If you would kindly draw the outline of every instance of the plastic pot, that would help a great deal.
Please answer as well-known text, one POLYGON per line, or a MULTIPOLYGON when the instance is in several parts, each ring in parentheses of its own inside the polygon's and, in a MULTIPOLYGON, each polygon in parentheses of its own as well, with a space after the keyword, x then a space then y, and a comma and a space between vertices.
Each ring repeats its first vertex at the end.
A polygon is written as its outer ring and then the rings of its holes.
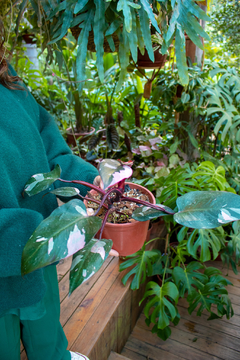
MULTIPOLYGON (((117 251, 120 256, 125 256, 130 255, 141 249, 147 237, 148 230, 149 226, 149 220, 144 222, 134 221, 130 223, 115 224, 107 222, 104 227, 103 231, 102 238, 109 239, 113 240, 113 249, 117 251)), ((126 183, 133 189, 139 189, 143 193, 148 195, 150 203, 155 204, 155 199, 153 195, 149 190, 144 187, 137 184, 130 183, 126 183)), ((95 236, 98 237, 99 233, 95 236)))
POLYGON ((74 131, 74 136, 72 132, 72 128, 70 127, 71 128, 67 128, 66 132, 67 136, 67 143, 70 145, 76 146, 76 143, 74 137, 75 134, 75 138, 78 139, 79 137, 79 142, 82 143, 88 140, 90 136, 94 133, 95 129, 96 128, 92 127, 91 128, 89 132, 75 132, 74 131))

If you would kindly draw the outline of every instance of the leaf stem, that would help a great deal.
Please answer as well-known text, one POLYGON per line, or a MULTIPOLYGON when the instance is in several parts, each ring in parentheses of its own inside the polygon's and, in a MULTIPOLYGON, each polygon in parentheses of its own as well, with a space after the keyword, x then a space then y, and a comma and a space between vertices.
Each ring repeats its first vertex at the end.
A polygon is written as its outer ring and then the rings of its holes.
POLYGON ((169 211, 162 207, 158 205, 152 204, 146 201, 134 198, 128 197, 122 197, 121 200, 124 201, 129 201, 141 204, 145 206, 150 207, 157 210, 162 211, 166 213, 172 215, 176 213, 173 210, 169 211))
POLYGON ((90 188, 95 190, 103 195, 107 194, 106 193, 104 190, 94 185, 84 181, 76 180, 64 180, 60 178, 57 179, 57 180, 68 183, 75 183, 86 186, 90 188))

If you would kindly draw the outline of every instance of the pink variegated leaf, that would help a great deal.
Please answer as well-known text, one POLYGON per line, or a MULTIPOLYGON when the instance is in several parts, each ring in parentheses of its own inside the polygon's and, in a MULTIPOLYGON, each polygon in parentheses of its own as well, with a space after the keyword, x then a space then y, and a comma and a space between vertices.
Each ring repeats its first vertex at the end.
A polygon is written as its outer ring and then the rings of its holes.
POLYGON ((148 140, 152 146, 158 143, 162 143, 162 140, 158 137, 154 138, 148 140))
POLYGON ((133 150, 132 148, 132 153, 134 153, 140 155, 141 153, 141 152, 138 148, 134 148, 133 150))
POLYGON ((129 166, 125 165, 123 165, 118 161, 111 159, 104 159, 100 164, 99 168, 99 172, 103 182, 104 188, 105 189, 118 183, 122 181, 123 180, 127 179, 132 176, 132 170, 129 166))

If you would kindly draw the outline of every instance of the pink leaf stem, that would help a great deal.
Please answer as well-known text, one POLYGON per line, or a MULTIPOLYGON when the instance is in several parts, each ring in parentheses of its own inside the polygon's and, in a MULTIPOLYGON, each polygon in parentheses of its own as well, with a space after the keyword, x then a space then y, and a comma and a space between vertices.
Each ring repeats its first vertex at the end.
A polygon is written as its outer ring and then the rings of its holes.
POLYGON ((158 205, 153 204, 149 203, 149 202, 134 198, 128 197, 122 197, 121 199, 122 201, 126 201, 138 203, 145 206, 150 207, 157 210, 162 211, 166 213, 172 215, 176 213, 173 210, 169 211, 164 208, 163 208, 158 205))
POLYGON ((86 182, 78 180, 64 180, 60 178, 56 179, 62 182, 69 183, 75 183, 86 186, 90 188, 95 190, 103 195, 107 194, 106 193, 104 190, 92 184, 90 184, 86 182))

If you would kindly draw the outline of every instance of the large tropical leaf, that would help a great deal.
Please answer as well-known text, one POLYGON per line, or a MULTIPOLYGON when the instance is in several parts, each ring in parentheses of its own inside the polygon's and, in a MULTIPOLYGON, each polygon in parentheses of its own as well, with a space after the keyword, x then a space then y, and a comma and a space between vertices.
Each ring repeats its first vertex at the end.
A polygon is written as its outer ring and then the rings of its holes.
POLYGON ((163 329, 169 325, 171 320, 172 322, 177 315, 177 311, 175 305, 173 302, 177 303, 179 294, 177 288, 175 284, 170 282, 164 283, 161 287, 156 283, 151 281, 147 284, 145 293, 142 302, 146 297, 151 297, 151 300, 149 300, 144 309, 144 313, 147 318, 150 318, 152 323, 156 323, 158 329, 163 329), (153 312, 150 315, 150 311, 153 306, 154 308, 153 312), (170 302, 169 298, 172 300, 170 302))
POLYGON ((22 274, 26 274, 40 268, 72 255, 87 245, 101 227, 102 220, 97 217, 88 217, 87 215, 86 208, 82 201, 75 199, 54 210, 51 215, 40 223, 40 224, 31 236, 24 248, 22 256, 22 274))
POLYGON ((87 280, 97 272, 101 267, 103 263, 106 259, 112 247, 112 240, 108 239, 103 239, 99 240, 95 239, 91 239, 87 245, 82 249, 77 252, 73 255, 72 263, 70 271, 70 286, 69 295, 81 284, 87 280))
POLYGON ((222 227, 213 230, 211 229, 195 229, 191 234, 188 240, 187 245, 187 249, 189 253, 196 259, 199 257, 202 262, 211 260, 211 258, 216 259, 218 255, 224 241, 224 233, 222 227))
POLYGON ((190 295, 188 295, 187 300, 190 305, 188 309, 190 315, 198 306, 197 315, 200 316, 204 309, 205 309, 212 314, 212 310, 211 309, 213 304, 220 306, 220 310, 222 307, 222 313, 219 315, 221 316, 226 314, 226 311, 224 305, 226 305, 226 297, 228 294, 227 290, 223 287, 222 283, 218 283, 213 281, 208 281, 205 285, 198 289, 193 289, 190 295))
POLYGON ((208 280, 208 276, 207 276, 198 271, 204 268, 204 266, 198 262, 191 261, 184 269, 178 266, 179 267, 174 267, 172 274, 173 279, 179 291, 179 295, 183 298, 186 292, 187 291, 190 295, 192 291, 192 290, 199 287, 200 284, 204 285, 208 280))
POLYGON ((28 181, 25 185, 24 190, 24 192, 31 196, 38 194, 38 193, 47 189, 59 178, 61 173, 61 169, 59 165, 56 165, 54 169, 50 172, 46 173, 41 173, 33 175, 28 181))
POLYGON ((120 264, 119 270, 122 271, 126 269, 135 265, 122 279, 123 284, 125 285, 130 277, 134 274, 131 284, 130 288, 133 290, 139 289, 140 285, 145 282, 147 274, 148 276, 152 276, 152 263, 159 257, 161 257, 160 251, 155 249, 150 251, 146 251, 145 246, 134 254, 127 257, 126 261, 120 264))
POLYGON ((201 229, 209 229, 217 227, 230 222, 235 221, 240 219, 240 196, 229 192, 217 191, 195 191, 183 195, 177 199, 177 206, 180 211, 174 214, 174 220, 180 224, 190 228, 201 229))

